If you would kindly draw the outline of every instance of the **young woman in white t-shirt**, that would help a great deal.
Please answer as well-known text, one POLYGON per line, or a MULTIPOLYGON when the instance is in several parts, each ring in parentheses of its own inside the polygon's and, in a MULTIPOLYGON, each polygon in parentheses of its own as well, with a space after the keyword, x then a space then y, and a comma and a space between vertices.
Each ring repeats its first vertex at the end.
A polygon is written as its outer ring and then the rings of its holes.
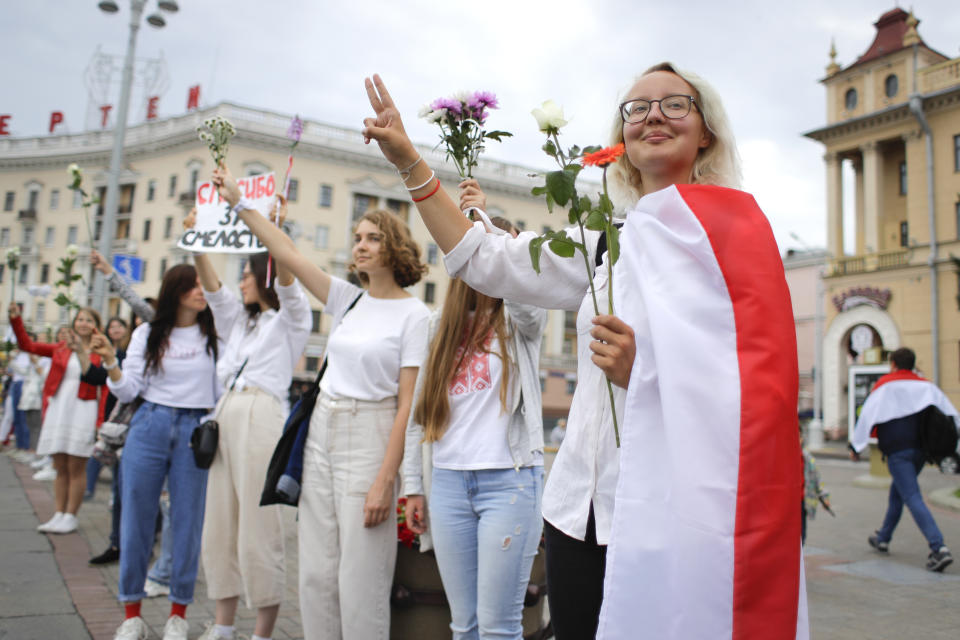
MULTIPOLYGON (((485 296, 458 279, 452 279, 442 311, 431 316, 429 356, 418 377, 415 408, 408 425, 404 462, 404 486, 407 527, 421 535, 421 550, 433 546, 450 609, 454 638, 523 638, 522 617, 526 589, 542 531, 540 509, 543 475, 543 435, 540 382, 538 373, 539 351, 547 313, 542 309, 485 296)), ((494 225, 509 232, 513 228, 505 219, 493 218, 494 225)))
POLYGON ((120 402, 130 402, 139 396, 143 401, 130 422, 121 459, 122 491, 121 542, 118 599, 125 604, 125 619, 114 637, 119 640, 139 640, 149 633, 139 612, 153 543, 160 496, 166 479, 170 496, 170 530, 174 552, 169 586, 170 612, 163 638, 186 638, 189 630, 185 615, 187 605, 192 602, 198 566, 208 470, 197 466, 190 444, 192 432, 217 403, 218 387, 215 369, 219 348, 213 317, 205 298, 194 266, 183 264, 168 269, 161 284, 155 319, 133 331, 122 370, 118 366, 115 347, 100 333, 93 338, 93 350, 103 358, 103 366, 109 373, 108 386, 120 402))
POLYGON ((388 640, 390 623, 390 594, 398 540, 394 518, 397 499, 397 479, 417 372, 426 355, 426 306, 403 289, 417 283, 427 268, 420 262, 420 251, 404 222, 393 213, 378 210, 364 214, 354 228, 351 270, 358 275, 364 289, 331 276, 298 252, 290 238, 243 200, 237 185, 227 169, 218 169, 213 176, 221 195, 268 248, 275 259, 286 266, 334 318, 334 328, 327 342, 328 363, 310 425, 304 453, 302 487, 299 501, 300 597, 304 635, 308 638, 328 637, 349 640, 388 640))

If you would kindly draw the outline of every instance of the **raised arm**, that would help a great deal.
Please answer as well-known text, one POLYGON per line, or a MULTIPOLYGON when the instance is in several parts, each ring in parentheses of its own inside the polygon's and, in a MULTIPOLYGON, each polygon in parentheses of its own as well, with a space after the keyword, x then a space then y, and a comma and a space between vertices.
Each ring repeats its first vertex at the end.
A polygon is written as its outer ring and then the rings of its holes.
POLYGON ((127 282, 117 274, 107 260, 96 250, 92 250, 90 256, 91 264, 104 275, 110 289, 116 292, 131 308, 135 314, 146 322, 150 322, 154 319, 155 313, 153 307, 134 291, 127 282))
POLYGON ((11 302, 9 308, 9 317, 10 323, 16 337, 19 349, 24 352, 31 353, 42 356, 51 357, 56 349, 60 345, 33 341, 26 332, 20 312, 19 307, 16 302, 11 302))
POLYGON ((298 251, 292 239, 284 233, 280 227, 274 224, 258 211, 241 203, 241 195, 238 185, 227 167, 215 169, 213 181, 219 190, 220 196, 234 208, 239 204, 238 216, 268 249, 277 262, 281 264, 301 282, 321 303, 326 304, 329 293, 331 277, 318 266, 313 263, 298 251))

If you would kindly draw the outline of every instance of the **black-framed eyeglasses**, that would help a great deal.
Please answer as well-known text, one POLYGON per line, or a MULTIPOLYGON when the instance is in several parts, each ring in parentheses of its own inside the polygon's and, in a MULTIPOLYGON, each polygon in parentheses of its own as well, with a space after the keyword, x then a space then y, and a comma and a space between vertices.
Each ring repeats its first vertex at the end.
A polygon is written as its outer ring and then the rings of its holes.
POLYGON ((628 124, 638 124, 644 122, 649 114, 653 104, 657 103, 662 114, 669 119, 680 119, 685 117, 690 113, 692 106, 696 105, 695 97, 688 95, 672 95, 658 100, 652 100, 636 99, 623 102, 620 106, 620 114, 623 121, 628 124))

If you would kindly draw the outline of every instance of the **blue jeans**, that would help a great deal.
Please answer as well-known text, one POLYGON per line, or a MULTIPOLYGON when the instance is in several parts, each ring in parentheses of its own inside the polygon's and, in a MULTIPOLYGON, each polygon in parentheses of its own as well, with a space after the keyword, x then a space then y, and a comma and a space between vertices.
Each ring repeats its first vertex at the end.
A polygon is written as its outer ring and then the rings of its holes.
POLYGON ((96 485, 103 466, 99 460, 92 456, 89 456, 86 468, 86 497, 93 497, 95 493, 96 485))
POLYGON ((23 380, 12 382, 11 392, 12 396, 13 426, 13 430, 16 442, 16 448, 27 451, 30 447, 30 431, 26 419, 26 413, 18 408, 22 394, 23 384, 23 380))
POLYGON ((170 585, 173 566, 173 536, 171 535, 170 520, 170 501, 169 496, 160 499, 160 509, 162 517, 161 538, 161 549, 160 556, 151 567, 148 573, 148 578, 166 586, 170 585))
POLYGON ((453 640, 470 640, 482 638, 500 638, 521 639, 523 604, 532 564, 540 541, 543 521, 540 511, 544 468, 534 467, 472 471, 434 470, 429 502, 429 523, 440 573, 451 611, 453 640))
POLYGON ((120 472, 121 466, 119 460, 112 466, 112 489, 113 505, 111 511, 111 530, 109 538, 111 546, 117 549, 120 549, 120 525, 122 509, 121 491, 122 483, 120 472))
POLYGON ((923 501, 917 478, 924 465, 924 456, 922 451, 915 449, 906 449, 887 455, 887 464, 892 477, 887 511, 882 526, 878 532, 878 539, 889 542, 901 516, 905 503, 916 523, 927 540, 931 550, 938 551, 943 544, 943 537, 929 510, 923 501))
POLYGON ((176 409, 145 401, 132 418, 121 460, 122 490, 121 537, 122 541, 118 595, 120 601, 139 601, 145 597, 144 586, 153 542, 160 495, 166 478, 170 495, 170 535, 172 547, 177 550, 172 559, 169 600, 184 605, 192 602, 198 567, 207 477, 207 470, 197 467, 189 444, 192 433, 208 410, 199 409, 176 409))

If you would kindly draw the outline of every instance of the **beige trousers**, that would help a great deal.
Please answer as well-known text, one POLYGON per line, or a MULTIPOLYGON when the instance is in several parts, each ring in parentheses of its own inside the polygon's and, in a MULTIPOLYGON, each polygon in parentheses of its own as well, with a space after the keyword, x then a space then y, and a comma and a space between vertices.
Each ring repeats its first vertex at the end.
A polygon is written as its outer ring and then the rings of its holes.
POLYGON ((279 504, 260 508, 259 503, 269 461, 282 432, 284 418, 280 402, 270 394, 255 388, 229 392, 221 399, 218 417, 220 428, 218 452, 209 471, 201 550, 208 597, 215 600, 243 596, 248 607, 255 608, 276 605, 282 602, 285 588, 284 534, 279 504))
POLYGON ((390 624, 390 593, 396 560, 397 525, 394 517, 375 527, 365 528, 363 524, 365 498, 382 464, 396 412, 396 398, 376 403, 335 401, 321 393, 312 416, 305 450, 302 489, 299 504, 299 592, 304 636, 306 640, 388 640, 390 624))

